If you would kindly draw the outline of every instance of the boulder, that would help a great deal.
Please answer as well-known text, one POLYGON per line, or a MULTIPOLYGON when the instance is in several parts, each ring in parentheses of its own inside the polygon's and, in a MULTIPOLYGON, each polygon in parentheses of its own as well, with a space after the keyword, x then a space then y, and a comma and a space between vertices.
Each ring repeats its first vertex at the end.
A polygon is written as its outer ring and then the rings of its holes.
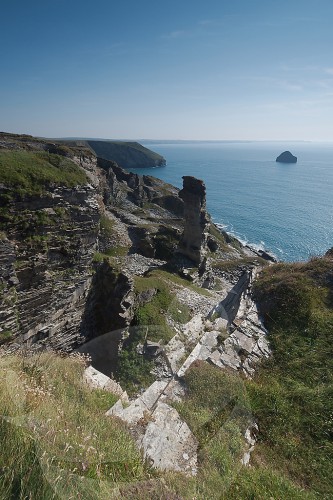
POLYGON ((112 393, 120 397, 123 399, 127 400, 127 396, 126 394, 118 383, 97 370, 90 365, 85 370, 83 376, 84 381, 90 388, 95 389, 101 389, 112 393))

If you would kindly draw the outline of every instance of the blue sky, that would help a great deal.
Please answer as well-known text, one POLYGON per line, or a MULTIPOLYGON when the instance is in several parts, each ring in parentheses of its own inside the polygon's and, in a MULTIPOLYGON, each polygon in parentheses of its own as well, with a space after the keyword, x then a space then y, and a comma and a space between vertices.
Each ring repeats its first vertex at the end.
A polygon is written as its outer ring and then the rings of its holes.
POLYGON ((111 138, 186 139, 226 140, 231 139, 268 140, 333 140, 333 0, 255 0, 129 1, 97 0, 93 1, 63 0, 10 0, 2 2, 0 24, 1 61, 0 72, 0 130, 52 137, 78 136, 111 138))

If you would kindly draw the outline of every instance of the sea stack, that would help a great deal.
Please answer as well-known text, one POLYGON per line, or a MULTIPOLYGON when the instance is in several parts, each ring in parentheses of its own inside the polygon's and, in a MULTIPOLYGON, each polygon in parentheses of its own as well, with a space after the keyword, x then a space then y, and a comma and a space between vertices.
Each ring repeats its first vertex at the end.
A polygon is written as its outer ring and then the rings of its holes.
POLYGON ((202 180, 197 179, 191 176, 183 176, 183 188, 179 193, 180 198, 184 201, 184 217, 185 221, 183 234, 179 245, 178 252, 182 254, 194 262, 199 267, 207 251, 207 235, 209 227, 209 218, 206 209, 206 190, 205 185, 202 180))
POLYGON ((276 162, 283 163, 296 163, 297 161, 297 157, 293 155, 292 154, 290 151, 286 151, 282 153, 276 158, 276 162))

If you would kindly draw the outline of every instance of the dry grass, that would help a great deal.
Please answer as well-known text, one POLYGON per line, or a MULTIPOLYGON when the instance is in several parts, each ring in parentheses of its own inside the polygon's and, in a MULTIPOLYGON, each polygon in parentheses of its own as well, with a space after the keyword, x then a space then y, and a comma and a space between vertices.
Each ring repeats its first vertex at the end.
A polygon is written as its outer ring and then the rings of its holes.
POLYGON ((84 363, 81 357, 61 357, 57 355, 45 353, 37 357, 25 358, 14 356, 0 357, 0 371, 2 383, 0 391, 0 397, 2 417, 0 424, 1 455, 0 460, 1 477, 0 482, 0 498, 30 499, 59 498, 63 494, 68 498, 110 498, 112 489, 121 483, 142 480, 147 474, 140 454, 124 424, 114 419, 104 416, 105 411, 118 399, 100 391, 93 391, 83 385, 82 378, 84 363))

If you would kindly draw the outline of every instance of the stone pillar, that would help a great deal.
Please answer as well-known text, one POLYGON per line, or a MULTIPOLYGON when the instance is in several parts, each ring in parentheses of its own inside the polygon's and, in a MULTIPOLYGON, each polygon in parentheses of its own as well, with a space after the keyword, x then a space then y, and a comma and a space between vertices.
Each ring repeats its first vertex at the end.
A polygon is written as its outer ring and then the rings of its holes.
POLYGON ((185 217, 184 231, 182 235, 178 250, 179 253, 187 257, 194 262, 196 266, 200 266, 205 256, 207 249, 207 234, 209 226, 209 219, 206 210, 206 189, 203 181, 190 176, 183 176, 183 188, 179 193, 180 198, 184 201, 184 219, 185 217))

